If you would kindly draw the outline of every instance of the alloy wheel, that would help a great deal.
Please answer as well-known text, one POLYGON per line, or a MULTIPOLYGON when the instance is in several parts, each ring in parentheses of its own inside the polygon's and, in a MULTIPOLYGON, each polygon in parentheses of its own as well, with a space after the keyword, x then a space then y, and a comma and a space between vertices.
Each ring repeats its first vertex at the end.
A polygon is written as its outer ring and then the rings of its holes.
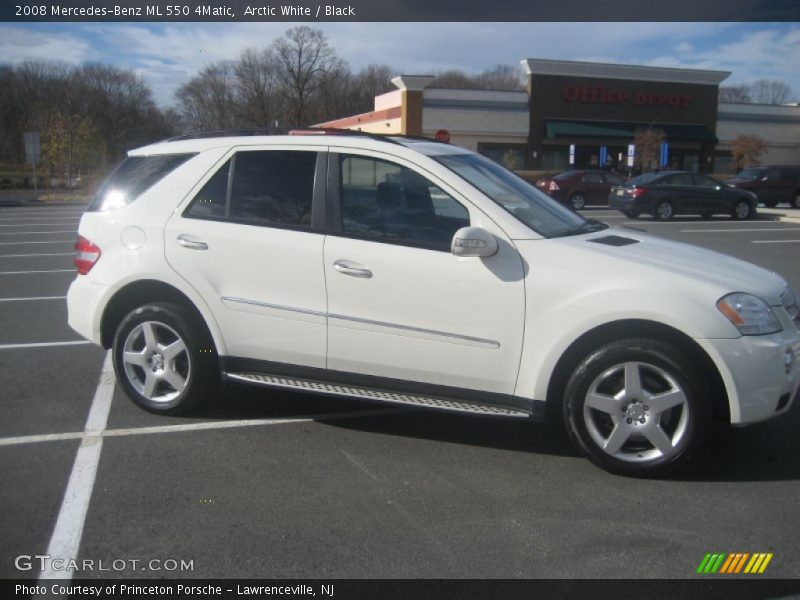
POLYGON ((149 401, 160 403, 170 402, 183 392, 191 375, 191 361, 186 343, 172 327, 158 321, 144 321, 136 326, 128 333, 123 346, 122 361, 126 378, 133 388, 149 401))

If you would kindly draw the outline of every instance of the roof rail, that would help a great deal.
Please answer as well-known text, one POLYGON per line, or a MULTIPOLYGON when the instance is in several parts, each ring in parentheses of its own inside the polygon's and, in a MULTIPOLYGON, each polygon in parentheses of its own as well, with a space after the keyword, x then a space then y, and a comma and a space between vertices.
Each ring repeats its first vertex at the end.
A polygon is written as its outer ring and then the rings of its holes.
POLYGON ((401 139, 435 142, 436 140, 420 136, 407 136, 399 134, 383 134, 367 132, 359 130, 316 127, 307 127, 305 128, 276 128, 254 129, 230 129, 195 132, 172 137, 164 141, 168 142, 195 139, 218 137, 241 136, 274 135, 336 135, 362 137, 399 144, 401 139))
POLYGON ((218 137, 243 136, 272 135, 287 135, 292 128, 264 128, 262 129, 227 129, 196 132, 175 136, 164 140, 167 142, 194 139, 218 137))

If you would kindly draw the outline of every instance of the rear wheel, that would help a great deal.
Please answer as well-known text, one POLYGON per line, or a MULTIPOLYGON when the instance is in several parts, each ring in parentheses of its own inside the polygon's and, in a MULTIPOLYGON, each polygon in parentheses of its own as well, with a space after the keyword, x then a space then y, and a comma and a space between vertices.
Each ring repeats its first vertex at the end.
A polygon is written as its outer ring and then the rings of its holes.
POLYGON ((752 208, 749 202, 743 199, 740 199, 735 202, 731 211, 731 215, 733 219, 740 220, 744 220, 750 218, 752 215, 752 208))
POLYGON ((775 201, 764 201, 763 203, 765 207, 769 208, 773 208, 777 206, 778 203, 775 201))
POLYGON ((633 219, 637 219, 638 218, 640 214, 638 211, 632 210, 626 210, 622 212, 629 218, 633 219))
POLYGON ((570 378, 565 390, 564 413, 565 425, 575 445, 596 464, 611 472, 625 475, 646 477, 662 475, 685 462, 696 448, 710 419, 711 407, 705 400, 706 396, 702 378, 676 347, 655 339, 625 339, 607 344, 593 351, 582 360, 570 378))
POLYGON ((710 219, 713 215, 713 213, 705 211, 707 212, 701 212, 701 217, 704 219, 710 219))
POLYGON ((586 199, 582 192, 576 192, 570 196, 570 206, 575 210, 583 210, 586 206, 586 199))
POLYGON ((216 352, 205 326, 196 315, 183 306, 165 303, 153 303, 136 308, 124 318, 117 329, 112 348, 115 371, 121 386, 130 399, 145 410, 162 414, 185 414, 197 408, 207 400, 216 389, 220 376, 216 352))
POLYGON ((793 208, 800 208, 800 190, 799 190, 794 193, 790 203, 793 208))
POLYGON ((654 217, 658 220, 663 221, 667 221, 672 219, 674 215, 674 207, 671 201, 667 200, 660 200, 655 204, 653 212, 654 217))

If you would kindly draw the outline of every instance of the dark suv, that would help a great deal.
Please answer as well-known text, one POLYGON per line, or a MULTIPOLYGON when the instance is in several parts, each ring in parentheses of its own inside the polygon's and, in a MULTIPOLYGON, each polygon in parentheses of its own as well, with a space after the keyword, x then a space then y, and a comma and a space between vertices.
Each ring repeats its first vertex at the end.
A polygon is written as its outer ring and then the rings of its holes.
POLYGON ((800 208, 800 166, 765 166, 745 169, 727 182, 730 186, 751 191, 757 194, 758 200, 768 207, 774 207, 778 204, 785 202, 796 208, 800 208))

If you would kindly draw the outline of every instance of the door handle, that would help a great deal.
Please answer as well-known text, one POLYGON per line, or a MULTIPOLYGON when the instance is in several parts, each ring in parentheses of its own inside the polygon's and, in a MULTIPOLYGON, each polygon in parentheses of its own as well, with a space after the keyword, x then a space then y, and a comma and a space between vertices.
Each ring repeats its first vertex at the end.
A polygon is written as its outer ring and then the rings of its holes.
POLYGON ((334 269, 339 272, 346 275, 362 278, 371 278, 373 274, 371 270, 355 263, 338 259, 333 265, 334 269))
POLYGON ((186 248, 200 250, 208 250, 208 244, 191 236, 187 234, 182 234, 177 237, 178 244, 186 248))

